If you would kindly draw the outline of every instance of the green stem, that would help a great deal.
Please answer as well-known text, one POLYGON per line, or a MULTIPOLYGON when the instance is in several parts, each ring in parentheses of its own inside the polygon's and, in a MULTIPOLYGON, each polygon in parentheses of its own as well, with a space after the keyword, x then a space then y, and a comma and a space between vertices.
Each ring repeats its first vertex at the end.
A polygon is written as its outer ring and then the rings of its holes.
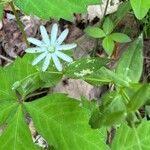
POLYGON ((110 0, 107 0, 104 12, 100 25, 100 28, 103 24, 105 19, 105 15, 106 15, 109 3, 110 0))
MULTIPOLYGON (((107 9, 109 4, 109 0, 107 0, 104 12, 102 19, 99 24, 100 29, 101 28, 104 22, 106 13, 107 13, 107 9)), ((96 52, 99 46, 99 39, 96 39, 96 43, 94 48, 92 52, 92 53, 93 58, 96 54, 96 52)))
POLYGON ((10 5, 12 9, 14 14, 19 28, 22 33, 22 35, 27 47, 29 47, 29 44, 27 40, 27 36, 24 30, 24 27, 21 21, 20 20, 20 19, 17 14, 17 12, 13 3, 14 2, 10 2, 10 5))

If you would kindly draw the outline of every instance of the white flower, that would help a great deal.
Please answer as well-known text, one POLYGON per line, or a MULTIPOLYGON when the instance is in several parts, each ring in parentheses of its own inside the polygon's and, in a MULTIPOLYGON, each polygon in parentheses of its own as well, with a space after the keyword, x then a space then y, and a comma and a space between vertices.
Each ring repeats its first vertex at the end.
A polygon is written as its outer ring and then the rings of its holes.
POLYGON ((69 50, 76 47, 77 45, 73 43, 74 44, 62 44, 65 39, 67 36, 70 30, 66 29, 62 32, 58 38, 57 39, 58 29, 58 25, 56 24, 52 25, 51 36, 49 37, 47 32, 44 26, 40 26, 41 35, 42 37, 42 41, 40 41, 34 38, 28 38, 28 41, 33 44, 37 46, 38 47, 31 48, 27 48, 25 51, 25 52, 30 53, 41 53, 38 57, 33 60, 32 65, 35 65, 41 61, 44 60, 43 66, 42 67, 42 71, 46 71, 47 70, 51 60, 52 59, 58 71, 62 71, 62 65, 59 60, 58 58, 60 58, 65 61, 70 63, 71 61, 72 63, 73 59, 67 55, 61 52, 61 50, 69 50))

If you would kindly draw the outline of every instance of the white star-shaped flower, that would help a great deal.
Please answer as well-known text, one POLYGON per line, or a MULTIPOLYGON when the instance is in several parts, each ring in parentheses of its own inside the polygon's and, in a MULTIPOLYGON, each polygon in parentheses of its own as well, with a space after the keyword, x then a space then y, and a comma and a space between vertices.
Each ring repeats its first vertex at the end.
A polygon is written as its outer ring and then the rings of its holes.
POLYGON ((61 52, 63 51, 60 50, 69 50, 75 48, 77 45, 73 43, 71 44, 62 44, 65 39, 67 36, 70 30, 66 29, 62 32, 58 38, 57 39, 58 31, 58 25, 56 24, 55 23, 52 27, 51 34, 50 38, 44 26, 40 26, 41 35, 42 37, 42 41, 40 41, 34 38, 28 38, 28 41, 33 44, 37 46, 37 47, 32 48, 28 48, 24 51, 26 52, 29 53, 41 53, 38 57, 33 60, 32 65, 35 65, 39 63, 39 62, 44 60, 43 66, 42 67, 42 71, 46 71, 47 70, 51 60, 52 59, 58 71, 62 71, 62 65, 60 62, 59 58, 67 62, 71 63, 73 60, 71 57, 61 52))

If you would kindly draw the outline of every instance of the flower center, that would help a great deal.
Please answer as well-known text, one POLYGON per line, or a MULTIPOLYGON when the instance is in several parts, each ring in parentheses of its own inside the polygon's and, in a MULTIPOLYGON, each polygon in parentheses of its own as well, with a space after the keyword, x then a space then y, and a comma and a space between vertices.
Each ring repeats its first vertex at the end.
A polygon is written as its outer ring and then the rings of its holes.
POLYGON ((50 53, 54 53, 55 51, 55 47, 54 46, 50 46, 49 45, 48 50, 50 53))

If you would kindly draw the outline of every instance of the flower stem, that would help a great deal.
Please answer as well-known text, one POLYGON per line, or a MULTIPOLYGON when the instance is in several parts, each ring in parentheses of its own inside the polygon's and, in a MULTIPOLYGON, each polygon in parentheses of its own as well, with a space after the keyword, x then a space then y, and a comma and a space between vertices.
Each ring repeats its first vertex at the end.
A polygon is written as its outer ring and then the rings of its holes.
POLYGON ((105 19, 105 15, 106 15, 109 3, 110 0, 107 0, 104 12, 102 19, 100 23, 100 28, 103 24, 105 19))
POLYGON ((27 40, 27 36, 25 31, 24 30, 23 24, 22 23, 18 15, 17 16, 17 12, 14 5, 12 1, 11 0, 10 5, 11 7, 15 16, 17 23, 19 28, 22 33, 22 35, 27 47, 29 47, 29 44, 27 40))

